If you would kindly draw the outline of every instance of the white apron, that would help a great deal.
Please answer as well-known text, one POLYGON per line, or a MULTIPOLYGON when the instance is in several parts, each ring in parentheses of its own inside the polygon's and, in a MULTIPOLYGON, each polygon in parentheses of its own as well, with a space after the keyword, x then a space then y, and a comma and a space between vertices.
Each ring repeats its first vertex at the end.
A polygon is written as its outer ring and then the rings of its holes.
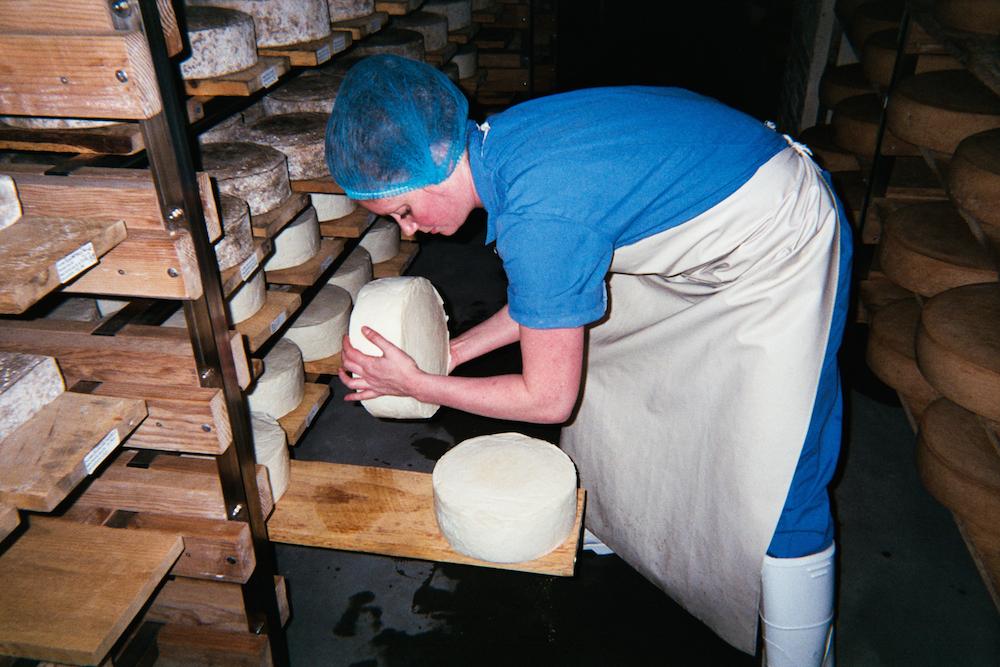
POLYGON ((579 468, 581 485, 588 490, 587 526, 625 560, 735 647, 752 654, 755 648, 761 565, 781 513, 808 427, 834 307, 838 277, 839 235, 836 208, 813 160, 790 146, 767 162, 732 196, 686 223, 615 251, 609 283, 609 313, 589 331, 584 389, 577 417, 562 431, 562 446, 579 468))

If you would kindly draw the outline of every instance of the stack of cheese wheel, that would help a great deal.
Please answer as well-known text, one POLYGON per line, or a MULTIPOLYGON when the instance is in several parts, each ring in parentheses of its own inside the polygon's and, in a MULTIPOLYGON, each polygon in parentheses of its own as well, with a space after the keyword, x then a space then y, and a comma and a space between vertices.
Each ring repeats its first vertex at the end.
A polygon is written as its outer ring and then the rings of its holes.
POLYGON ((855 172, 861 169, 856 155, 842 148, 836 143, 834 130, 832 126, 827 124, 820 124, 806 129, 799 135, 798 140, 809 147, 812 152, 814 160, 827 171, 832 172, 850 171, 855 172))
POLYGON ((320 238, 319 225, 315 210, 312 206, 308 206, 272 240, 273 250, 271 255, 266 261, 264 267, 266 271, 275 271, 300 265, 312 258, 318 253, 321 243, 320 238))
POLYGON ((233 141, 238 141, 242 135, 244 125, 243 120, 243 115, 240 113, 235 113, 226 117, 207 130, 198 135, 198 139, 200 147, 210 143, 219 143, 233 141))
POLYGON ((478 49, 474 44, 468 43, 459 46, 451 62, 457 66, 459 79, 468 79, 474 77, 478 70, 478 49))
MULTIPOLYGON (((350 318, 349 337, 351 344, 361 352, 375 356, 382 356, 382 351, 361 333, 362 327, 367 326, 407 353, 422 371, 443 376, 448 372, 450 353, 447 321, 441 297, 426 278, 405 276, 375 280, 367 284, 360 290, 350 318)), ((378 417, 401 419, 419 419, 432 417, 440 406, 421 402, 411 397, 399 396, 381 396, 374 399, 365 400, 361 403, 371 415, 378 417)))
POLYGON ((402 16, 395 17, 392 21, 392 28, 408 30, 418 32, 423 36, 425 52, 435 52, 440 51, 448 45, 448 22, 446 17, 430 12, 418 11, 402 16))
POLYGON ((913 416, 919 419, 926 407, 941 396, 922 375, 916 361, 916 337, 921 308, 918 301, 912 297, 895 301, 876 310, 869 321, 869 333, 866 354, 868 364, 876 377, 900 394, 913 416))
POLYGON ((933 7, 934 16, 943 26, 957 31, 987 35, 994 37, 1000 36, 1000 4, 993 0, 935 0, 933 7))
POLYGON ((208 79, 248 69, 257 63, 257 48, 253 18, 244 12, 218 7, 191 6, 186 11, 187 32, 191 55, 180 64, 182 77, 186 79, 208 79))
POLYGON ((251 416, 252 433, 256 462, 267 467, 273 499, 276 503, 280 499, 288 488, 290 473, 290 458, 287 445, 287 435, 275 418, 267 414, 252 411, 251 416))
POLYGON ((357 245, 328 280, 328 284, 340 287, 347 291, 351 298, 352 302, 356 302, 358 294, 361 288, 373 280, 373 268, 370 253, 364 248, 357 245))
POLYGON ((343 337, 348 331, 352 302, 350 294, 341 287, 326 284, 317 292, 307 307, 300 312, 291 323, 284 337, 298 346, 302 354, 303 361, 309 362, 328 358, 341 352, 343 337))
MULTIPOLYGON (((887 89, 890 83, 897 53, 898 35, 897 30, 886 30, 872 34, 865 43, 861 61, 866 79, 881 89, 887 89)), ((946 52, 942 46, 936 43, 917 44, 910 40, 905 50, 905 56, 909 62, 903 71, 911 71, 918 73, 951 69, 959 69, 963 66, 955 57, 946 52)))
POLYGON ((359 245, 369 252, 372 264, 376 264, 393 258, 400 253, 400 227, 389 218, 379 217, 371 226, 361 239, 359 245))
POLYGON ((374 0, 327 0, 330 20, 334 22, 343 21, 368 16, 375 12, 374 0))
POLYGON ((445 16, 448 21, 448 30, 452 32, 465 29, 471 27, 472 23, 472 17, 471 0, 427 0, 421 8, 424 11, 445 16))
POLYGON ((207 5, 234 9, 252 15, 254 23, 257 45, 264 48, 286 46, 322 39, 331 34, 329 9, 326 0, 187 0, 188 5, 207 5))
POLYGON ((329 175, 324 153, 326 125, 330 114, 326 113, 310 112, 300 112, 266 116, 247 126, 246 134, 251 141, 274 148, 286 156, 289 178, 296 181, 323 178, 329 175))
POLYGON ((329 117, 341 83, 347 70, 330 69, 321 74, 310 76, 300 76, 287 84, 279 87, 264 97, 262 107, 265 115, 273 115, 304 112, 322 113, 329 117))
POLYGON ((824 72, 820 82, 819 95, 820 102, 824 107, 831 108, 841 101, 850 97, 872 93, 873 89, 860 63, 851 63, 838 66, 828 67, 824 72))
POLYGON ((243 263, 254 251, 254 244, 251 227, 249 206, 241 199, 227 195, 220 195, 219 204, 223 225, 223 235, 215 244, 215 252, 220 272, 243 263))
POLYGON ((310 195, 311 203, 317 214, 320 221, 326 221, 339 219, 351 214, 357 209, 357 203, 346 195, 332 194, 312 193, 310 195))
POLYGON ((394 28, 389 28, 380 31, 364 40, 354 47, 354 51, 357 55, 366 56, 381 54, 389 54, 420 61, 424 60, 425 52, 424 39, 421 33, 413 30, 394 28))
POLYGON ((264 272, 258 268, 254 273, 237 288, 226 300, 227 313, 231 324, 236 324, 247 320, 259 311, 265 303, 267 293, 264 272))
POLYGON ((213 177, 220 193, 240 198, 248 203, 251 215, 259 215, 276 209, 291 196, 287 159, 283 153, 267 146, 244 142, 223 142, 202 145, 201 152, 203 169, 213 177))
POLYGON ((948 168, 948 190, 958 209, 974 220, 994 249, 994 257, 1000 257, 1000 129, 970 135, 958 145, 948 168))
POLYGON ((276 419, 283 417, 295 409, 302 402, 304 395, 304 372, 302 355, 298 347, 290 341, 281 338, 263 358, 264 369, 251 390, 246 394, 250 411, 267 414, 276 419))
POLYGON ((517 433, 502 433, 469 439, 452 448, 436 463, 432 476, 434 507, 439 528, 453 549, 468 556, 489 562, 512 563, 537 559, 557 548, 569 537, 575 524, 577 504, 577 476, 575 466, 569 457, 553 444, 517 433))
MULTIPOLYGON (((875 152, 879 125, 883 107, 880 97, 876 94, 866 94, 843 99, 834 107, 831 121, 834 131, 837 145, 864 159, 871 159, 875 152)), ((888 127, 883 136, 881 151, 884 155, 901 156, 916 156, 920 154, 918 148, 894 135, 888 127)))

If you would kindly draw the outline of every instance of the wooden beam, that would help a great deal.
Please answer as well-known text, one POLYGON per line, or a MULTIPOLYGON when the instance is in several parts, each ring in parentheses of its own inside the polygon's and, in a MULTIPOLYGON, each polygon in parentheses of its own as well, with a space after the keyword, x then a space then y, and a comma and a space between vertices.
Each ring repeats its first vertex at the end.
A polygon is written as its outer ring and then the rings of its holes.
MULTIPOLYGON (((247 630, 248 624, 241 588, 237 584, 181 578, 177 578, 166 582, 151 604, 145 616, 145 621, 192 626, 228 632, 243 632, 247 630)), ((277 576, 274 581, 279 602, 279 610, 283 610, 285 615, 280 619, 283 626, 287 621, 287 593, 283 577, 277 576)))
POLYGON ((156 663, 157 667, 190 667, 194 665, 225 665, 229 667, 268 667, 272 664, 267 637, 246 632, 234 633, 182 625, 166 624, 157 635, 158 658, 156 663))
POLYGON ((16 507, 5 505, 0 505, 0 543, 20 525, 20 517, 19 512, 16 507))

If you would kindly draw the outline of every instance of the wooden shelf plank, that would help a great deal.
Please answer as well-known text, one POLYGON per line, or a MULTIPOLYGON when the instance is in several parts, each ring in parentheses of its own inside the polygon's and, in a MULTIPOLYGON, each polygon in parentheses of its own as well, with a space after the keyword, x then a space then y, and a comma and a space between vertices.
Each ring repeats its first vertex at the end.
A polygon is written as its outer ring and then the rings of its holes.
POLYGON ((289 446, 296 445, 330 395, 329 385, 306 382, 303 400, 298 407, 288 414, 277 420, 279 424, 285 431, 289 446))
MULTIPOLYGON (((248 622, 241 587, 234 583, 178 578, 166 582, 151 603, 143 621, 197 627, 228 632, 245 632, 248 622)), ((289 607, 287 597, 287 588, 283 577, 275 575, 274 580, 281 624, 286 625, 289 615, 289 607)))
POLYGON ((263 262, 264 258, 271 252, 272 246, 270 239, 266 238, 255 238, 254 243, 254 251, 243 262, 224 271, 220 274, 223 296, 228 297, 254 273, 263 262))
POLYGON ((309 546, 375 553, 399 557, 465 564, 562 576, 573 575, 586 493, 578 489, 577 519, 571 534, 560 547, 539 559, 520 563, 503 564, 480 561, 454 551, 440 532, 433 509, 433 494, 431 474, 372 467, 346 465, 323 462, 291 460, 290 487, 279 501, 268 523, 268 532, 272 541, 309 546))
POLYGON ((193 665, 225 665, 229 667, 261 667, 272 664, 267 636, 244 632, 234 633, 195 627, 196 626, 167 624, 163 626, 157 635, 157 652, 156 667, 189 667, 193 665))
POLYGON ((141 400, 64 392, 0 443, 0 469, 4 470, 0 488, 0 502, 23 509, 46 512, 51 511, 119 445, 147 415, 145 403, 141 400))
POLYGON ((291 181, 291 188, 293 192, 327 194, 345 194, 344 190, 330 176, 322 178, 305 180, 291 181))
POLYGON ((293 192, 291 196, 276 208, 263 214, 251 215, 252 236, 259 238, 273 238, 285 226, 293 220, 309 203, 309 199, 304 193, 293 192))
POLYGON ((17 222, 0 231, 0 266, 4 266, 3 277, 0 281, 0 312, 10 314, 22 312, 60 285, 71 280, 91 266, 126 238, 125 223, 120 220, 98 221, 85 221, 52 219, 22 218, 17 222))
POLYGON ((109 155, 132 155, 144 149, 144 144, 141 129, 137 123, 121 123, 94 128, 60 129, 27 129, 0 124, 0 149, 7 150, 60 152, 109 155))
POLYGON ((419 244, 411 241, 400 241, 400 252, 392 259, 377 263, 373 265, 373 274, 374 278, 379 278, 399 276, 403 274, 412 262, 419 250, 419 244))
POLYGON ((345 32, 350 33, 353 40, 359 40, 364 38, 379 31, 384 27, 388 20, 388 14, 381 11, 376 11, 370 15, 348 20, 331 23, 331 30, 335 32, 345 32))
POLYGON ((476 36, 480 29, 479 23, 473 23, 470 26, 452 31, 449 31, 448 36, 448 41, 458 44, 465 44, 473 40, 476 36))
POLYGON ((333 263, 343 251, 347 242, 342 239, 322 238, 319 250, 312 258, 300 265, 279 270, 265 272, 266 283, 305 286, 312 286, 333 263))
POLYGON ((18 509, 12 506, 0 504, 0 543, 20 525, 20 517, 18 509))
POLYGON ((249 96, 276 83, 280 78, 290 70, 289 58, 268 56, 259 58, 256 64, 245 70, 220 77, 210 79, 190 80, 185 80, 184 84, 186 93, 190 95, 205 96, 249 96))
POLYGON ((330 36, 297 44, 275 47, 258 48, 258 54, 262 56, 283 57, 287 58, 292 66, 301 67, 315 67, 329 61, 332 56, 345 50, 352 44, 352 38, 346 33, 338 32, 330 36))
POLYGON ((425 62, 432 65, 440 67, 452 59, 458 48, 458 44, 450 41, 445 47, 436 51, 429 51, 425 53, 425 62))
POLYGON ((251 353, 258 349, 283 326, 288 319, 301 305, 301 297, 297 294, 268 289, 265 305, 256 313, 246 320, 235 325, 236 330, 247 338, 247 343, 251 353))
POLYGON ((360 238, 377 217, 373 214, 359 205, 353 212, 340 218, 320 222, 320 232, 323 237, 352 238, 360 238))
POLYGON ((124 531, 45 517, 31 517, 29 529, 0 556, 0 589, 5 593, 0 599, 0 653, 42 660, 80 664, 99 663, 136 615, 183 550, 180 535, 155 531, 124 531))
POLYGON ((342 364, 341 353, 337 353, 323 359, 304 362, 304 369, 306 373, 310 373, 318 375, 334 375, 338 374, 342 364))
POLYGON ((422 4, 423 0, 376 0, 375 5, 376 11, 383 12, 391 16, 395 16, 404 15, 416 10, 422 4))

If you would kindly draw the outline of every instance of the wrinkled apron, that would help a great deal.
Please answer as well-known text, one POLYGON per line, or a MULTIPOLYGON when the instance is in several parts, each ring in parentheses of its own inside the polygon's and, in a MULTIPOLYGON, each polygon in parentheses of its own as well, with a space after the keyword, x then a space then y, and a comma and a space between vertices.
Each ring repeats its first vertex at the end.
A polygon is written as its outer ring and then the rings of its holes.
POLYGON ((625 560, 736 648, 754 653, 761 566, 784 503, 808 427, 831 322, 838 280, 839 232, 836 207, 815 163, 791 146, 768 161, 732 196, 686 223, 615 251, 609 282, 609 313, 589 329, 585 384, 577 417, 563 430, 561 444, 578 466, 582 486, 588 490, 587 526, 625 560))

